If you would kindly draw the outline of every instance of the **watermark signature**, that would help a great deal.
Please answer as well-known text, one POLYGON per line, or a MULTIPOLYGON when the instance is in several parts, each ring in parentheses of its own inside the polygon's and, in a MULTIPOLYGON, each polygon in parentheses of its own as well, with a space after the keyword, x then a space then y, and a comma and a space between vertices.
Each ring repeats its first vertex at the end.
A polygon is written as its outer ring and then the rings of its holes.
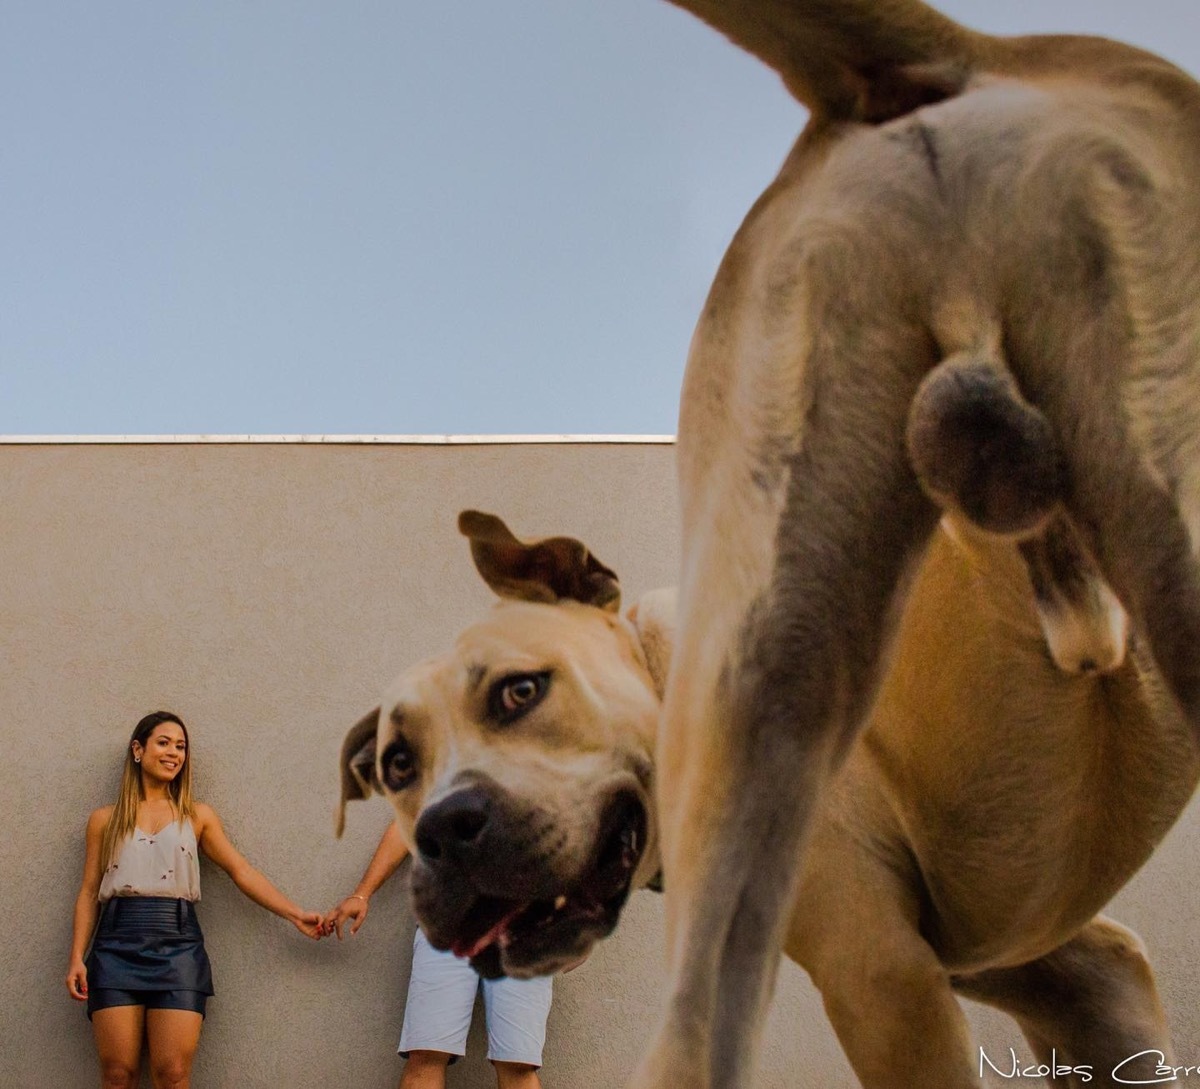
MULTIPOLYGON (((1052 1050, 1048 1061, 1022 1061, 1013 1048, 1009 1048, 1007 1056, 1002 1059, 992 1059, 981 1045, 979 1049, 979 1078, 984 1078, 986 1068, 1007 1080, 1028 1078, 1053 1080, 1075 1077, 1085 1084, 1093 1080, 1095 1065, 1070 1065, 1060 1062, 1056 1051, 1052 1050)), ((1193 1077, 1200 1086, 1200 1065, 1177 1065, 1170 1063, 1162 1050, 1146 1049, 1121 1060, 1107 1073, 1111 1080, 1119 1084, 1138 1085, 1157 1085, 1181 1082, 1193 1077)))

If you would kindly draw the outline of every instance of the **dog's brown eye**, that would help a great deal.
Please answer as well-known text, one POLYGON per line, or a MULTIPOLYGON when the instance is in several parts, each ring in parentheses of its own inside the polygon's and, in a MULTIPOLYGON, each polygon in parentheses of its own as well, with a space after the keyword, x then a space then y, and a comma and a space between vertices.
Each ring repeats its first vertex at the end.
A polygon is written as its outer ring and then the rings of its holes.
POLYGON ((538 685, 536 680, 532 678, 524 678, 505 685, 501 691, 501 703, 504 710, 512 712, 533 701, 538 696, 538 685))
POLYGON ((416 768, 414 755, 405 741, 396 739, 385 750, 382 763, 382 777, 387 788, 394 791, 399 791, 412 782, 415 777, 416 768))
POLYGON ((493 688, 489 701, 491 714, 500 721, 506 723, 514 720, 539 702, 548 687, 549 673, 539 673, 514 675, 503 679, 493 688))

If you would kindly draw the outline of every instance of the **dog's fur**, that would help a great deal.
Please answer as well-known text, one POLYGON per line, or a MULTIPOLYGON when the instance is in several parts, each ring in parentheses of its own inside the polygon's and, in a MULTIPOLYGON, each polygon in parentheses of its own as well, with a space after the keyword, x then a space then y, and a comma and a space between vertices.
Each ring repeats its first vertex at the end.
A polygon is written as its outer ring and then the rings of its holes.
MULTIPOLYGON (((1146 674, 1153 668, 1194 737, 1200 729, 1200 248, 1200 87, 1156 56, 1113 42, 1077 37, 998 39, 964 29, 916 0, 674 0, 774 67, 812 114, 805 132, 731 244, 699 323, 684 385, 678 441, 684 548, 678 630, 657 752, 658 816, 667 891, 670 980, 662 1026, 634 1083, 641 1089, 732 1087, 746 1083, 777 960, 796 903, 822 858, 823 812, 855 782, 853 755, 884 678, 921 665, 915 707, 943 682, 928 649, 888 667, 905 602, 944 546, 933 539, 942 510, 1023 544, 1050 630, 1055 630, 1054 567, 1062 557, 1097 576, 1093 604, 1114 619, 1111 658, 1065 664, 1109 666, 1120 657, 1125 615, 1146 674), (956 389, 983 384, 985 430, 977 433, 956 389), (987 436, 994 424, 1006 439, 997 455, 987 436)), ((898 875, 870 953, 851 960, 859 980, 829 1001, 857 1070, 869 1085, 967 1085, 946 966, 1019 1015, 1033 1040, 1071 1054, 1105 1042, 1045 997, 1057 988, 1093 1002, 1098 960, 1131 966, 1125 943, 1102 924, 1077 931, 1099 894, 1077 890, 1062 898, 1004 896, 986 880, 955 906, 947 889, 975 888, 980 861, 947 841, 935 875, 904 828, 899 849, 867 883, 898 875), (909 1012, 922 1018, 905 1045, 928 1061, 918 1079, 890 1066, 897 1021, 909 1012), (863 1000, 879 1028, 854 1036, 855 1002, 863 1000)), ((1016 687, 1001 730, 985 731, 971 714, 943 738, 930 780, 909 766, 931 722, 878 752, 891 813, 898 793, 947 821, 941 835, 1004 848, 1002 874, 1069 868, 1108 824, 1101 801, 1130 790, 1146 802, 1157 751, 1171 751, 1166 710, 1135 731, 1137 692, 1064 727, 1058 699, 1027 709, 1028 660, 987 669, 1016 687), (1075 829, 1065 839, 1003 802, 1011 766, 1028 764, 1043 787, 1060 770, 1070 784, 1052 827, 1075 829), (1142 737, 1136 752, 1119 752, 1118 736, 1142 737)), ((1139 849, 1103 881, 1086 865, 1082 876, 1110 891, 1145 852, 1139 849)), ((614 798, 637 800, 629 764, 614 798)), ((845 831, 847 844, 877 835, 871 822, 845 831)), ((1110 689, 1069 687, 1098 705, 1110 689)), ((928 645, 955 656, 932 622, 928 645)), ((1061 679, 1061 685, 1110 686, 1111 680, 1061 679)), ((623 808, 613 827, 637 836, 623 808)), ((823 986, 841 970, 812 966, 823 986)), ((970 669, 949 674, 978 686, 970 669)), ((854 917, 862 897, 839 908, 854 917)))
MULTIPOLYGON (((684 545, 678 637, 657 758, 671 975, 662 1027, 634 1085, 727 1088, 745 1083, 821 798, 863 727, 884 676, 900 614, 944 506, 972 515, 973 474, 957 479, 950 449, 920 456, 922 398, 943 368, 982 367, 1012 384, 1018 404, 1042 419, 1059 471, 1027 505, 1030 520, 1002 515, 997 528, 1020 537, 1061 516, 1113 591, 1193 732, 1200 723, 1200 263, 1200 86, 1165 61, 1123 44, 1083 37, 994 38, 964 29, 916 0, 674 0, 774 67, 812 115, 796 146, 731 243, 697 327, 683 392, 678 445, 684 545)), ((987 469, 991 452, 982 433, 974 457, 987 469)), ((949 412, 941 438, 964 437, 949 412)), ((966 1084, 961 1070, 926 1084, 966 1084)), ((1002 461, 985 490, 1007 477, 1002 461)))
MULTIPOLYGON (((1150 1047, 1171 1055, 1168 1035, 1148 964, 1136 936, 1096 913, 1147 857, 1188 800, 1200 772, 1200 755, 1190 731, 1138 645, 1108 673, 1062 671, 1046 654, 1030 578, 1015 545, 948 521, 928 549, 897 632, 894 658, 870 720, 821 800, 789 918, 784 950, 814 978, 851 1062, 866 1087, 978 1085, 955 990, 1014 1014, 1040 1057, 1054 1049, 1060 1065, 1090 1065, 1097 1085, 1116 1062, 1150 1047)), ((656 721, 676 634, 674 593, 652 592, 621 618, 615 576, 577 542, 562 538, 522 545, 495 518, 469 513, 463 519, 480 572, 503 599, 486 619, 464 631, 451 653, 408 670, 389 690, 382 705, 349 732, 343 750, 343 802, 379 790, 389 797, 414 854, 416 912, 435 943, 473 953, 481 970, 523 975, 554 970, 577 958, 614 925, 627 885, 646 884, 660 864, 653 810, 646 811, 645 845, 612 891, 613 909, 597 917, 578 909, 579 893, 613 838, 612 799, 625 794, 648 806, 656 721), (486 897, 517 905, 562 896, 573 905, 475 945, 511 909, 490 907, 486 897), (495 694, 518 679, 540 674, 550 682, 517 718, 497 723, 495 694), (400 777, 389 778, 396 751, 403 754, 400 777)), ((1095 581, 1092 567, 1073 567, 1067 548, 1048 573, 1065 585, 1095 581)), ((1126 1066, 1125 1077, 1153 1075, 1150 1067, 1126 1066)), ((1106 642, 1107 624, 1097 623, 1094 638, 1106 642)))

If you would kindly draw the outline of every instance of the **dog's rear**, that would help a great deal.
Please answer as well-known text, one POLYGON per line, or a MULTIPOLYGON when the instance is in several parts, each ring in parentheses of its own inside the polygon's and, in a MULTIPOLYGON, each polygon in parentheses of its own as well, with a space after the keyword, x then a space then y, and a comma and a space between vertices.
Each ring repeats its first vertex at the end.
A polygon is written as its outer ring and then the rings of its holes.
POLYGON ((1200 732, 1200 580, 1194 558, 1200 518, 1200 89, 1178 69, 1134 48, 1087 37, 996 39, 964 29, 915 0, 675 0, 775 68, 813 115, 797 146, 730 246, 699 325, 685 382, 679 444, 685 551, 678 637, 658 755, 672 978, 662 1029, 636 1084, 734 1087, 746 1081, 815 804, 869 712, 905 591, 945 504, 970 517, 981 479, 1003 486, 1020 466, 995 456, 981 433, 968 453, 983 469, 939 488, 946 451, 911 448, 914 401, 923 383, 944 366, 982 367, 1010 383, 1044 430, 1054 465, 1032 519, 983 527, 1024 536, 1064 518, 1118 595, 1184 712, 1200 732))

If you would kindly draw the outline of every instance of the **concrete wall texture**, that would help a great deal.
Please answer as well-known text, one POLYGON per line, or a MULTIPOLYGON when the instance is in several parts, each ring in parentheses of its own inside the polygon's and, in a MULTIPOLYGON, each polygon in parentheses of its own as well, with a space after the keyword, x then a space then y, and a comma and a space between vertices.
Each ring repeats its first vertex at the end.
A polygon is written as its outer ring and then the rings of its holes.
MULTIPOLYGON (((582 538, 621 575, 627 598, 674 581, 678 549, 672 449, 665 444, 442 445, 224 444, 98 445, 0 445, 0 721, 4 750, 0 773, 5 828, 0 889, 0 1088, 79 1089, 99 1083, 88 1022, 63 985, 86 814, 114 797, 124 742, 139 716, 162 706, 179 712, 192 730, 198 796, 217 807, 235 844, 295 900, 323 911, 351 890, 390 814, 382 799, 351 807, 345 839, 332 838, 340 739, 401 667, 446 647, 458 629, 491 602, 453 522, 465 506, 496 511, 521 535, 568 533, 582 538)), ((193 1077, 199 1089, 393 1087, 402 1067, 394 1052, 403 1009, 413 925, 401 876, 380 891, 363 930, 354 941, 312 943, 242 897, 223 874, 206 863, 201 913, 218 981, 193 1077)), ((660 899, 642 892, 633 898, 621 928, 580 970, 557 981, 543 1079, 552 1087, 620 1086, 631 1070, 655 1018, 662 967, 660 899)), ((1111 912, 1143 934, 1154 958, 1181 1061, 1200 1064, 1198 847, 1200 820, 1194 806, 1111 912)), ((787 963, 769 1024, 758 1083, 765 1089, 841 1088, 855 1085, 807 977, 787 963)), ((1013 1023, 975 1008, 970 1016, 989 1055, 1030 1054, 1013 1023)), ((479 1011, 466 1060, 451 1069, 451 1087, 490 1087, 479 1011)))

